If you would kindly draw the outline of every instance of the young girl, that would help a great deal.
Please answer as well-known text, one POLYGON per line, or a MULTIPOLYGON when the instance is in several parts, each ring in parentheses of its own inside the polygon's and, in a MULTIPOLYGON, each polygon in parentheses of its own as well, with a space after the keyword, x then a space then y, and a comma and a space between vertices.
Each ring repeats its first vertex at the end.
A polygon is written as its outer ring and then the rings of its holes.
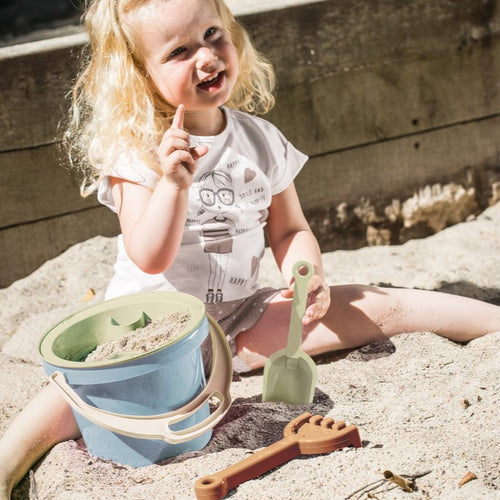
MULTIPOLYGON (((99 200, 117 213, 122 229, 114 275, 106 297, 135 292, 172 289, 193 294, 206 302, 207 311, 219 321, 233 349, 235 370, 242 372, 262 367, 269 355, 285 346, 293 292, 292 265, 303 258, 313 263, 316 272, 309 285, 309 301, 304 317, 303 348, 311 355, 377 342, 401 332, 428 331, 462 342, 500 329, 500 308, 479 301, 435 292, 350 285, 329 287, 324 281, 320 250, 300 207, 293 181, 307 158, 294 148, 271 123, 246 113, 264 113, 272 107, 273 71, 265 59, 253 49, 248 37, 221 0, 93 0, 85 17, 91 43, 89 61, 74 88, 72 122, 67 136, 73 162, 85 172, 84 194, 97 191, 99 200), (259 261, 264 251, 264 230, 288 288, 282 290, 260 289, 257 280, 259 261)), ((70 409, 51 386, 47 386, 12 424, 0 443, 0 498, 8 498, 12 489, 34 462, 56 443, 80 435, 70 409)))

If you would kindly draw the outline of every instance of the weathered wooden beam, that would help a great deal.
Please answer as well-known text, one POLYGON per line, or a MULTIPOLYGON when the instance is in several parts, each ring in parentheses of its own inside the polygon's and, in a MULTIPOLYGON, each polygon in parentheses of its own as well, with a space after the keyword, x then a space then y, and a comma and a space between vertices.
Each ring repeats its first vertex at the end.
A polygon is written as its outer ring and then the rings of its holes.
POLYGON ((34 271, 46 261, 55 257, 75 244, 100 234, 104 236, 115 236, 119 231, 117 217, 107 208, 101 206, 95 208, 62 216, 13 227, 0 231, 0 261, 2 265, 0 273, 0 288, 8 286, 14 281, 27 275, 34 271))
POLYGON ((402 199, 412 196, 415 191, 428 184, 448 182, 466 177, 464 173, 466 169, 492 169, 499 172, 500 156, 500 115, 494 118, 475 121, 389 141, 383 141, 369 145, 341 151, 311 159, 298 177, 296 183, 300 199, 307 210, 322 207, 336 206, 342 203, 355 204, 363 197, 390 203, 392 197, 402 199))
POLYGON ((382 64, 338 74, 279 89, 277 93, 277 105, 268 118, 278 124, 283 132, 291 141, 308 154, 314 156, 362 145, 432 130, 500 114, 500 36, 491 40, 488 47, 476 45, 462 51, 456 51, 440 58, 410 59, 397 64, 382 64))
POLYGON ((58 126, 65 113, 64 97, 70 89, 76 74, 77 56, 81 51, 83 36, 76 35, 47 41, 34 42, 11 47, 0 48, 0 101, 2 106, 0 116, 0 151, 11 151, 53 143, 58 133, 58 126))
POLYGON ((66 214, 74 211, 77 212, 98 204, 94 197, 84 199, 80 196, 78 182, 74 172, 65 167, 66 159, 58 144, 50 144, 33 148, 0 153, 0 198, 2 202, 0 213, 0 228, 13 226, 66 214))

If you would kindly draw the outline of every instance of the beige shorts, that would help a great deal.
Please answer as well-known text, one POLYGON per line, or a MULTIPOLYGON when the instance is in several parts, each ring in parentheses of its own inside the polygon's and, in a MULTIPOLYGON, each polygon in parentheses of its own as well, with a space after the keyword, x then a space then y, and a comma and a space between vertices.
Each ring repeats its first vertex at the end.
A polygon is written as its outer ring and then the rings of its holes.
MULTIPOLYGON (((243 299, 219 303, 205 304, 206 312, 212 316, 218 323, 225 334, 231 349, 233 356, 233 370, 238 373, 243 373, 251 370, 243 361, 238 358, 236 351, 236 338, 238 334, 251 328, 258 322, 268 305, 279 292, 279 290, 272 288, 263 288, 258 290, 255 294, 247 298, 243 299)), ((205 371, 210 370, 212 359, 212 351, 208 340, 202 346, 204 359, 205 371)))

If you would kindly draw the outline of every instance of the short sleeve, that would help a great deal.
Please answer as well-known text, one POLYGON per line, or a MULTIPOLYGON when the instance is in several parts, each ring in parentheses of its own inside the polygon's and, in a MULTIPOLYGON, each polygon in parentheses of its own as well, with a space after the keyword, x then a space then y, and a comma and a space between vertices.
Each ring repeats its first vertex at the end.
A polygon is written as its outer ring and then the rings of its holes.
POLYGON ((271 179, 272 185, 272 195, 278 194, 286 189, 292 182, 301 170, 304 165, 308 160, 308 156, 296 149, 284 136, 279 130, 275 129, 276 135, 274 139, 275 144, 270 145, 275 153, 280 152, 279 157, 276 153, 271 179))
POLYGON ((106 206, 115 212, 117 211, 112 198, 111 189, 110 177, 114 177, 122 179, 153 189, 156 185, 159 179, 159 175, 155 171, 132 155, 123 152, 118 158, 115 164, 108 174, 103 177, 99 184, 97 194, 97 198, 100 203, 106 206))
POLYGON ((296 149, 288 140, 285 145, 283 163, 277 163, 274 168, 272 186, 272 195, 278 194, 286 189, 292 182, 301 170, 304 165, 308 160, 308 156, 296 149))

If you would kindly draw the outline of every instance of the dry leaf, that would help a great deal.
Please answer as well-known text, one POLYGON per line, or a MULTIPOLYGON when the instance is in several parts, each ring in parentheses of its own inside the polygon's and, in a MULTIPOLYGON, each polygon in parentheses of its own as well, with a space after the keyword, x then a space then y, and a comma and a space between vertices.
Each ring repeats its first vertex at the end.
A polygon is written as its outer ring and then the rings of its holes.
POLYGON ((85 302, 87 302, 91 300, 95 297, 95 291, 91 288, 89 288, 85 295, 82 299, 85 302))
POLYGON ((458 485, 460 487, 472 480, 477 479, 477 476, 473 473, 469 471, 465 475, 459 482, 458 485))

